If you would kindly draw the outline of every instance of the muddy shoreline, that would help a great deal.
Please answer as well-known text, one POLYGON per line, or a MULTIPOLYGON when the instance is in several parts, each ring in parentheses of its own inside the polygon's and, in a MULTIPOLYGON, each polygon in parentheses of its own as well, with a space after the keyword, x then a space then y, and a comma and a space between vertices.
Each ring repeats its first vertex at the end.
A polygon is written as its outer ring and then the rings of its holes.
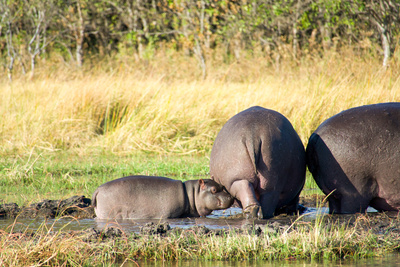
MULTIPOLYGON (((268 220, 258 220, 254 221, 241 219, 243 223, 241 227, 237 227, 230 229, 210 229, 206 226, 198 225, 185 229, 177 227, 171 227, 168 222, 161 222, 157 223, 151 222, 143 224, 140 228, 140 233, 132 233, 132 235, 142 236, 143 235, 156 235, 165 236, 172 234, 189 232, 204 235, 224 235, 231 231, 234 231, 239 234, 247 234, 260 235, 265 232, 280 233, 290 230, 294 230, 299 226, 303 227, 311 224, 310 221, 294 215, 280 215, 268 220)), ((75 196, 62 200, 44 200, 40 202, 31 204, 25 207, 20 207, 14 203, 7 203, 0 205, 0 219, 12 219, 16 218, 37 219, 50 219, 65 216, 69 216, 79 219, 90 219, 95 218, 93 207, 91 207, 91 200, 83 196, 75 196)), ((374 213, 346 215, 326 215, 322 217, 323 222, 328 230, 331 226, 343 225, 347 227, 354 227, 354 231, 368 232, 379 235, 400 235, 400 220, 397 212, 387 212, 381 213, 374 212, 374 213)), ((84 239, 89 242, 117 238, 127 235, 120 228, 113 226, 109 226, 101 229, 92 228, 81 231, 72 231, 68 234, 75 234, 84 235, 84 239)), ((307 197, 301 197, 299 203, 307 208, 326 207, 328 203, 320 204, 324 197, 320 195, 312 195, 307 197)), ((236 216, 235 220, 239 220, 236 216)))

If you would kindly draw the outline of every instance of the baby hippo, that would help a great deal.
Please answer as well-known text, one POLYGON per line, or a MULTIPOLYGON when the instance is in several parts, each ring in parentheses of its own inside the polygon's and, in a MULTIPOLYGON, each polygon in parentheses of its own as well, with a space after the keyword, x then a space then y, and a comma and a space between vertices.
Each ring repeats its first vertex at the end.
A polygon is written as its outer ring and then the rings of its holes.
POLYGON ((232 205, 234 200, 232 196, 225 191, 223 187, 214 181, 209 179, 191 180, 184 182, 164 177, 140 176, 129 176, 108 182, 98 187, 92 197, 92 203, 97 217, 101 219, 154 219, 165 218, 196 217, 209 215, 214 210, 227 209, 232 205))

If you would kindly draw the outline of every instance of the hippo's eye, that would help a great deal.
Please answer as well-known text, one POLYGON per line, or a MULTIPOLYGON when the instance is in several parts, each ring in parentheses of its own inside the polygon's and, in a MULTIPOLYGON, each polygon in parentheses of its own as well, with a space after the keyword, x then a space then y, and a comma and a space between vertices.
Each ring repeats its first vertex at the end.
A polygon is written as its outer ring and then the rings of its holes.
POLYGON ((217 189, 214 187, 211 188, 211 193, 215 194, 216 192, 217 194, 217 189))

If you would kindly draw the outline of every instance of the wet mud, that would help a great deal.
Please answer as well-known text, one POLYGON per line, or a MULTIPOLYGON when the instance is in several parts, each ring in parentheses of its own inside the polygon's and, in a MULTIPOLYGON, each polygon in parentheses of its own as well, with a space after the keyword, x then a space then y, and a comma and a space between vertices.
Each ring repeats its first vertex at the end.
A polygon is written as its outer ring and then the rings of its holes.
POLYGON ((79 219, 94 218, 95 216, 94 210, 91 206, 91 199, 87 198, 84 196, 74 196, 67 199, 61 200, 44 200, 40 202, 31 204, 28 206, 19 207, 16 203, 5 203, 0 205, 0 218, 4 219, 23 218, 35 219, 36 218, 54 218, 62 216, 71 216, 79 219))
MULTIPOLYGON (((171 227, 171 223, 167 221, 149 222, 145 222, 140 225, 139 231, 131 234, 139 237, 145 235, 158 235, 163 236, 176 233, 183 234, 187 233, 199 235, 224 235, 231 231, 247 234, 260 235, 265 232, 276 233, 280 233, 309 225, 312 227, 311 221, 316 219, 316 215, 311 217, 303 216, 282 214, 267 220, 247 220, 242 218, 238 214, 234 216, 226 216, 222 219, 226 221, 231 220, 235 226, 221 229, 209 227, 208 225, 193 225, 187 228, 177 227, 171 227)), ((0 218, 4 219, 23 218, 31 219, 54 218, 65 216, 69 216, 78 219, 92 219, 96 217, 90 199, 83 196, 74 196, 70 198, 62 200, 44 200, 40 202, 21 207, 14 203, 7 203, 0 205, 0 218)), ((319 217, 322 221, 326 228, 342 225, 348 227, 354 227, 354 231, 367 231, 374 234, 386 234, 400 235, 400 219, 397 212, 370 212, 365 214, 339 215, 330 215, 325 213, 325 216, 319 217)), ((84 239, 88 242, 118 238, 122 236, 126 235, 125 230, 113 224, 98 228, 94 227, 80 231, 71 231, 84 235, 84 239)), ((304 214, 313 209, 315 211, 317 207, 327 207, 327 203, 322 203, 323 196, 319 195, 311 195, 309 196, 300 198, 300 204, 305 207, 304 214)), ((207 219, 215 222, 219 219, 207 219)))

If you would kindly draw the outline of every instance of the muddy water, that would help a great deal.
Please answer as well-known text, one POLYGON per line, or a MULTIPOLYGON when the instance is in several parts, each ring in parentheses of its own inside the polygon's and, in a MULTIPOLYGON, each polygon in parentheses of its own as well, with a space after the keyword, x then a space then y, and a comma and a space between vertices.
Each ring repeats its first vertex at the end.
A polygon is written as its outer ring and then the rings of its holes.
MULTIPOLYGON (((64 217, 57 219, 30 219, 26 218, 8 219, 4 219, 0 220, 0 229, 5 230, 13 229, 13 231, 38 230, 36 229, 45 228, 52 232, 75 230, 73 231, 83 230, 91 228, 95 228, 100 230, 110 226, 115 226, 128 233, 131 232, 140 233, 140 228, 150 222, 158 223, 163 222, 167 222, 171 228, 179 227, 180 228, 189 228, 195 226, 204 226, 211 230, 220 229, 241 228, 245 224, 249 223, 248 221, 241 219, 230 219, 229 217, 236 215, 241 214, 241 209, 236 207, 222 211, 220 210, 214 212, 205 218, 183 218, 175 219, 153 220, 118 220, 80 219, 75 219, 72 217, 64 217)), ((323 214, 328 212, 328 208, 308 208, 303 218, 305 220, 309 219, 310 220, 315 219, 318 214, 323 214)), ((256 221, 258 225, 261 224, 273 221, 287 221, 289 216, 277 216, 279 217, 268 220, 262 220, 256 221)))
MULTIPOLYGON (((224 229, 240 228, 244 225, 250 222, 243 219, 233 219, 229 217, 241 214, 241 209, 236 207, 225 210, 212 211, 214 212, 205 218, 182 218, 174 219, 152 220, 110 220, 88 219, 76 219, 72 217, 62 217, 58 219, 45 219, 41 218, 35 219, 24 218, 10 219, 0 219, 0 229, 5 230, 22 231, 29 230, 46 229, 51 232, 66 231, 74 231, 85 230, 90 228, 94 228, 100 230, 112 226, 120 228, 124 232, 128 233, 132 232, 139 233, 141 227, 151 222, 157 223, 166 222, 173 228, 177 227, 185 229, 195 226, 204 226, 211 230, 224 229)), ((320 208, 308 208, 304 214, 302 220, 312 220, 320 215, 328 213, 328 208, 324 207, 320 208)), ((251 223, 262 224, 270 223, 276 221, 285 224, 289 223, 293 216, 281 215, 268 220, 261 220, 251 221, 251 223)), ((374 212, 374 209, 369 208, 367 212, 374 212)))
MULTIPOLYGON (((29 219, 25 218, 9 219, 0 220, 0 229, 13 232, 20 231, 43 229, 50 232, 67 231, 76 231, 94 228, 100 230, 104 229, 110 226, 116 226, 126 233, 131 232, 140 233, 141 228, 150 222, 158 223, 163 222, 167 222, 171 228, 189 228, 195 226, 204 226, 211 230, 236 228, 241 229, 244 225, 249 223, 249 220, 228 218, 242 213, 240 208, 231 208, 224 211, 215 211, 210 215, 205 218, 188 218, 161 220, 126 220, 116 221, 92 219, 75 219, 72 217, 63 217, 59 219, 29 219)), ((304 266, 302 267, 311 266, 319 267, 326 266, 330 267, 335 266, 400 266, 400 257, 397 255, 391 255, 378 259, 372 259, 352 261, 324 262, 294 261, 276 261, 272 262, 262 261, 247 262, 205 261, 156 262, 134 262, 128 261, 124 263, 120 262, 117 266, 123 266, 128 267, 139 266, 143 267, 164 266, 184 267, 195 266, 207 267, 211 266, 220 267, 243 266, 265 267, 286 266, 291 267, 304 266)), ((320 208, 307 208, 307 210, 302 216, 302 220, 315 220, 318 216, 323 215, 328 213, 328 207, 320 208)), ((273 222, 279 222, 285 224, 293 220, 294 216, 283 216, 281 215, 268 220, 261 220, 250 223, 265 224, 273 222)), ((373 209, 368 209, 369 213, 376 214, 373 209)))

